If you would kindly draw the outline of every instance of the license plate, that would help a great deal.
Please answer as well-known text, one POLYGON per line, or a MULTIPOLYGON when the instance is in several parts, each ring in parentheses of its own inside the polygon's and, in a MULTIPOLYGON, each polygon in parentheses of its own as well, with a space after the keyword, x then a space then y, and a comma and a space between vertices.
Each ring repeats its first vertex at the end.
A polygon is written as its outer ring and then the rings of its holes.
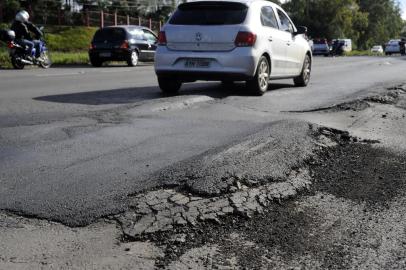
POLYGON ((102 57, 111 57, 111 53, 109 52, 105 52, 103 53, 99 53, 99 56, 102 57))
POLYGON ((209 68, 210 66, 210 61, 205 59, 187 59, 185 63, 185 67, 190 68, 209 68))

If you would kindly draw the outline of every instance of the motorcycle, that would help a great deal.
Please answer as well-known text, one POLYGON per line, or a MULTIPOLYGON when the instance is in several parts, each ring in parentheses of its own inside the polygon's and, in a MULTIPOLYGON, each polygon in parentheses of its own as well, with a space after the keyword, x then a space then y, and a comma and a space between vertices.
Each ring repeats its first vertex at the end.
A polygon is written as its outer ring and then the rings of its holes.
MULTIPOLYGON (((20 43, 14 39, 11 34, 7 42, 7 46, 9 49, 9 54, 12 66, 16 69, 24 69, 25 65, 36 65, 46 69, 50 67, 52 63, 49 56, 47 47, 45 41, 41 38, 39 39, 39 43, 40 56, 36 59, 36 50, 35 45, 29 55, 27 52, 28 47, 20 43)), ((43 29, 41 26, 41 31, 43 29)))

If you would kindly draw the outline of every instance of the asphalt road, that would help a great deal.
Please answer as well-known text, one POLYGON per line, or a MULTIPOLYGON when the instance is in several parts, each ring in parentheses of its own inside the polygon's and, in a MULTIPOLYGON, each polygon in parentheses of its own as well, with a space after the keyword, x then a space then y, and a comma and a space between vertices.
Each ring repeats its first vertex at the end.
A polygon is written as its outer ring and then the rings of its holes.
POLYGON ((278 120, 293 117, 284 112, 308 110, 340 103, 379 89, 384 85, 392 85, 404 80, 406 58, 356 57, 350 58, 315 58, 311 83, 307 88, 294 88, 292 81, 275 81, 266 95, 262 97, 246 96, 243 86, 237 85, 232 89, 222 89, 218 83, 197 83, 184 85, 178 97, 165 97, 160 94, 151 64, 133 68, 123 67, 89 68, 85 67, 41 69, 29 69, 22 71, 0 70, 0 209, 25 215, 55 220, 72 226, 88 224, 99 217, 122 211, 126 206, 127 195, 155 187, 162 182, 151 175, 163 168, 216 147, 230 143, 278 120))

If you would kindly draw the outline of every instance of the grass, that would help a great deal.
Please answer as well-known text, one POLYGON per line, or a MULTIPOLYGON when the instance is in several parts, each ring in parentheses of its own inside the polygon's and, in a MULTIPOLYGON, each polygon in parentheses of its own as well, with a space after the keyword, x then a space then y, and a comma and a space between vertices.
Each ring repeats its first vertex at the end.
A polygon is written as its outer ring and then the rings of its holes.
POLYGON ((47 45, 50 51, 67 52, 71 52, 82 51, 86 50, 89 46, 93 36, 97 29, 93 27, 62 27, 55 26, 44 28, 47 45))
POLYGON ((84 65, 89 63, 89 59, 88 54, 87 52, 51 52, 51 59, 54 65, 73 65, 84 64, 84 65))
POLYGON ((356 50, 354 50, 350 52, 345 52, 345 56, 380 56, 384 54, 382 54, 373 53, 369 50, 360 50, 362 51, 356 50))
MULTIPOLYGON (((80 52, 54 52, 50 52, 51 59, 54 65, 87 65, 89 62, 88 53, 84 51, 80 52)), ((8 53, 6 50, 0 49, 0 67, 3 68, 12 68, 11 63, 9 58, 8 53)))

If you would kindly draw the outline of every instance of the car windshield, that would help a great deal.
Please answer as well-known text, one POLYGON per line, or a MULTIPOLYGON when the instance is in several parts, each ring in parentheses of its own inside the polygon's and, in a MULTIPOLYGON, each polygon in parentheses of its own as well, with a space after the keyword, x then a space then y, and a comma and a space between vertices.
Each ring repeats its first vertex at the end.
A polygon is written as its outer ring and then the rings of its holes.
POLYGON ((97 31, 94 37, 93 41, 95 42, 114 41, 120 41, 126 39, 126 34, 124 29, 120 28, 104 28, 106 29, 101 29, 97 31))
POLYGON ((219 2, 202 2, 186 3, 179 6, 177 10, 172 17, 169 22, 170 24, 179 25, 226 25, 241 24, 245 19, 247 14, 248 8, 246 5, 240 3, 226 2, 219 2))

